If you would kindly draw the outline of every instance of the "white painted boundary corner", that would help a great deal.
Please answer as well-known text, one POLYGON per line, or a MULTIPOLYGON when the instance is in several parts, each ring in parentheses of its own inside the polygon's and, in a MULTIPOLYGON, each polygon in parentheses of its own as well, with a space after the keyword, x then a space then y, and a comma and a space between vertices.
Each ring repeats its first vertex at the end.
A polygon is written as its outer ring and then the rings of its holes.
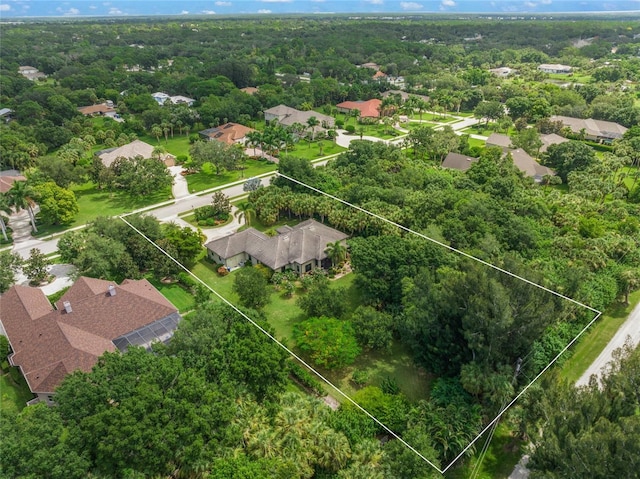
POLYGON ((584 328, 522 389, 477 435, 450 463, 441 469, 374 416, 357 403, 300 357, 232 303, 221 295, 164 250, 124 218, 134 213, 124 214, 119 217, 122 221, 169 258, 188 274, 214 294, 219 299, 230 307, 264 334, 280 347, 306 367, 332 388, 341 396, 353 405, 418 456, 442 475, 448 470, 479 440, 481 436, 497 423, 507 410, 526 393, 529 388, 579 339, 602 314, 602 312, 582 303, 490 263, 404 226, 358 206, 276 171, 276 175, 286 179, 361 212, 442 247, 528 284, 592 312, 594 316, 584 328))

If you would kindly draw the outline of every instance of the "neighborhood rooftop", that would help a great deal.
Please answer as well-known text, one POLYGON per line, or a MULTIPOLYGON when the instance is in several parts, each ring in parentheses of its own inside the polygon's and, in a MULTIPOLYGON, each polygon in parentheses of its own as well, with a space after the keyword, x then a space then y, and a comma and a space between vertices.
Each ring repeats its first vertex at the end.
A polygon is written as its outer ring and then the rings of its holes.
POLYGON ((167 341, 177 326, 180 317, 175 307, 146 280, 125 280, 119 285, 109 281, 84 277, 80 277, 60 299, 54 310, 41 289, 15 285, 0 297, 0 320, 8 338, 13 352, 9 359, 11 364, 20 367, 31 391, 37 394, 51 394, 66 375, 76 370, 89 371, 105 351, 126 350, 129 345, 149 347, 152 341, 167 341))

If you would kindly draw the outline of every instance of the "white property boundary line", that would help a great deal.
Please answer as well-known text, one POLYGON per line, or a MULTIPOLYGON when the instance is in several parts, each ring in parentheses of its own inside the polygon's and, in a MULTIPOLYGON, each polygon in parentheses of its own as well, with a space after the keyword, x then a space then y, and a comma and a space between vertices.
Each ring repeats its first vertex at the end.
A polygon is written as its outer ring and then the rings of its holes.
POLYGON ((582 335, 602 314, 602 312, 559 293, 467 253, 390 220, 344 200, 292 178, 279 172, 275 172, 275 174, 325 196, 419 237, 473 260, 563 299, 596 313, 594 317, 555 357, 550 363, 501 410, 495 418, 482 429, 478 434, 448 465, 441 469, 433 463, 383 423, 361 406, 305 361, 232 303, 221 295, 164 250, 133 225, 124 218, 137 212, 130 213, 119 216, 120 219, 191 276, 268 337, 284 350, 310 370, 352 404, 442 475, 449 469, 472 447, 484 433, 497 423, 502 416, 582 335))

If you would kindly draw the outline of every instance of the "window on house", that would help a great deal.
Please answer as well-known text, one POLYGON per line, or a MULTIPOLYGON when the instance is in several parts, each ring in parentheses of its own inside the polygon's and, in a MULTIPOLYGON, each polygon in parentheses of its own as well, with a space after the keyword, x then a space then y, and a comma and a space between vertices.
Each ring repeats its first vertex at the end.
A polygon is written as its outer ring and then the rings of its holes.
POLYGON ((310 272, 312 268, 312 267, 311 263, 308 263, 305 267, 305 272, 310 272))

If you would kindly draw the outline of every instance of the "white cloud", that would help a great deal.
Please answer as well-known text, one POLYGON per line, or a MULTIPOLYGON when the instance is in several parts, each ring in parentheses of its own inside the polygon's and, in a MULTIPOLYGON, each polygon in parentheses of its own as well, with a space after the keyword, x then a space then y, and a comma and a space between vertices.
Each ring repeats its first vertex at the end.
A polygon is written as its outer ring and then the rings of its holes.
POLYGON ((442 0, 441 5, 443 7, 452 7, 456 6, 456 2, 453 0, 442 0))
POLYGON ((90 5, 89 8, 90 10, 94 10, 98 8, 94 5, 90 5))
POLYGON ((185 15, 189 14, 189 11, 185 10, 182 10, 180 14, 183 15, 185 15))
POLYGON ((215 15, 216 13, 215 11, 211 10, 203 10, 202 13, 204 14, 211 15, 215 15))
POLYGON ((232 5, 232 3, 227 1, 216 1, 215 4, 217 6, 222 6, 227 7, 232 5))
POLYGON ((541 0, 541 4, 546 5, 550 5, 552 2, 552 0, 541 0))
POLYGON ((80 12, 80 10, 76 8, 69 8, 69 10, 65 12, 64 11, 64 15, 78 15, 80 12))
POLYGON ((108 12, 109 15, 122 15, 123 13, 120 9, 113 7, 114 8, 110 8, 108 12))
POLYGON ((537 3, 530 1, 525 1, 524 4, 525 7, 530 8, 535 8, 537 5, 537 3))
POLYGON ((0 4, 0 11, 9 11, 11 10, 11 6, 7 4, 0 4))
POLYGON ((419 10, 423 8, 423 5, 416 2, 400 2, 400 5, 403 10, 407 10, 412 11, 419 10))
POLYGON ((373 5, 382 5, 384 4, 384 0, 369 0, 369 3, 373 5))
POLYGON ((272 13, 272 11, 268 9, 261 9, 256 13, 263 14, 268 14, 272 13))

